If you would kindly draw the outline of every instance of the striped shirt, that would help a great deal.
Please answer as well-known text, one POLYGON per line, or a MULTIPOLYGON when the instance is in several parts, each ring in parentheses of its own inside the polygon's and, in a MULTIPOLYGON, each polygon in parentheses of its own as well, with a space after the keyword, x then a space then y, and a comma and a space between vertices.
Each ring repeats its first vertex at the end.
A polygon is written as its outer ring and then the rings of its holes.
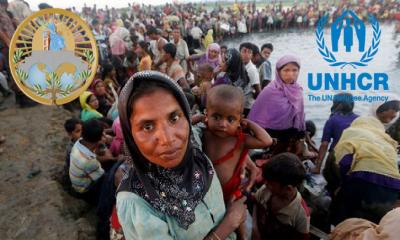
POLYGON ((96 155, 84 145, 80 143, 81 139, 79 139, 74 145, 71 151, 70 158, 70 163, 69 174, 71 181, 73 189, 78 192, 81 193, 88 191, 89 187, 104 174, 104 170, 102 169, 100 164, 98 160, 96 159, 96 155))

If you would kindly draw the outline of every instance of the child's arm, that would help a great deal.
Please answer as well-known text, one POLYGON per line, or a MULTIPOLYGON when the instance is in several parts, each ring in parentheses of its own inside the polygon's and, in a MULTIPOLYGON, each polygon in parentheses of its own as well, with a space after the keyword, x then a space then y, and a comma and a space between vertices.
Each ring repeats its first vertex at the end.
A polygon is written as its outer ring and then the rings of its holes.
POLYGON ((245 129, 249 129, 253 134, 254 135, 250 135, 246 134, 245 140, 244 142, 244 146, 249 149, 253 149, 264 148, 269 146, 273 143, 272 139, 266 131, 266 130, 260 127, 259 125, 252 121, 247 119, 243 119, 241 122, 241 126, 245 129))

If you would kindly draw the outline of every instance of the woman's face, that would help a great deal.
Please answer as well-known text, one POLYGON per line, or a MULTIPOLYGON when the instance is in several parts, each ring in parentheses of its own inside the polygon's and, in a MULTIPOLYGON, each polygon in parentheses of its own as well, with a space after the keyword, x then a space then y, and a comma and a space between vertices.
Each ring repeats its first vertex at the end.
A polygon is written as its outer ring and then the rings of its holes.
POLYGON ((95 87, 96 95, 101 96, 102 96, 106 95, 106 89, 104 83, 105 82, 101 82, 97 83, 95 87))
POLYGON ((143 51, 145 51, 139 46, 141 45, 137 45, 136 50, 135 48, 135 53, 140 57, 144 56, 143 55, 143 51))
POLYGON ((219 53, 219 51, 215 50, 211 50, 211 48, 208 52, 209 56, 210 59, 214 59, 218 57, 219 53))
POLYGON ((99 103, 97 98, 93 93, 89 98, 88 104, 94 109, 98 109, 99 105, 99 103))
POLYGON ((296 64, 292 63, 287 63, 280 71, 279 69, 279 74, 284 83, 288 84, 292 84, 295 83, 298 77, 299 73, 299 68, 296 64))
POLYGON ((220 64, 220 68, 222 72, 226 72, 228 67, 227 63, 226 63, 225 59, 222 59, 221 63, 220 64))
POLYGON ((377 118, 383 123, 390 123, 397 115, 397 111, 393 109, 389 109, 389 110, 382 112, 376 114, 377 118))
POLYGON ((182 161, 186 151, 189 139, 189 123, 185 116, 183 111, 178 102, 172 94, 163 89, 158 89, 153 92, 143 96, 134 101, 132 115, 130 120, 133 138, 143 156, 151 162, 165 168, 173 168, 179 165, 182 161))

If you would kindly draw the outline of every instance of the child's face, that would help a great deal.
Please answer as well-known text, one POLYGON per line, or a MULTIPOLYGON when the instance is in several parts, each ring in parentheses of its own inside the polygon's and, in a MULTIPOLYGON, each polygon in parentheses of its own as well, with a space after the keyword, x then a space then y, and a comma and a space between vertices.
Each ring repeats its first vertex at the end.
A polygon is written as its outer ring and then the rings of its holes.
POLYGON ((91 95, 88 103, 93 109, 98 109, 99 105, 99 103, 97 97, 95 95, 91 95))
POLYGON ((379 113, 376 114, 379 120, 383 123, 390 123, 397 115, 397 111, 393 109, 389 109, 389 110, 379 113))
POLYGON ((241 108, 242 108, 241 104, 239 100, 229 102, 217 99, 211 99, 210 104, 207 103, 206 121, 208 125, 208 129, 214 134, 219 137, 224 138, 230 136, 234 136, 237 132, 240 126, 241 117, 242 113, 241 108))
POLYGON ((212 72, 202 69, 204 70, 200 70, 198 74, 198 76, 199 80, 204 81, 211 81, 213 77, 213 72, 211 71, 212 72))
POLYGON ((271 49, 267 48, 264 48, 261 53, 262 57, 267 60, 270 56, 272 52, 271 49))
POLYGON ((80 124, 76 124, 75 127, 75 129, 71 132, 69 134, 70 137, 73 142, 77 141, 81 136, 82 129, 82 125, 80 124))
POLYGON ((253 53, 251 49, 246 49, 248 48, 243 47, 240 51, 241 58, 244 63, 248 63, 252 58, 253 57, 253 53))
POLYGON ((102 96, 106 95, 106 90, 105 86, 103 82, 98 82, 100 83, 96 84, 95 89, 97 95, 102 96))
POLYGON ((287 192, 287 187, 275 181, 271 181, 265 180, 265 184, 266 186, 270 191, 272 195, 279 196, 285 196, 287 192))

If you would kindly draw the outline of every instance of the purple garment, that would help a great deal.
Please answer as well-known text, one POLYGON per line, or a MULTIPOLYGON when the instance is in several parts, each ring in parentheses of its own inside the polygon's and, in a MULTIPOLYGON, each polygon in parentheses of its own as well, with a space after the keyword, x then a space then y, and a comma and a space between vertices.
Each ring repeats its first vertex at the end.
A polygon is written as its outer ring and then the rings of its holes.
POLYGON ((329 143, 330 143, 332 139, 332 142, 329 149, 330 151, 335 147, 341 136, 344 130, 349 127, 354 120, 358 117, 360 117, 358 115, 353 113, 345 115, 344 115, 340 113, 336 113, 332 115, 331 115, 329 119, 326 122, 324 126, 321 142, 325 141, 329 143))
POLYGON ((226 73, 225 73, 221 76, 217 76, 217 77, 213 85, 213 87, 219 85, 223 84, 227 84, 232 85, 232 82, 226 73))
POLYGON ((295 128, 301 131, 305 131, 305 116, 304 111, 303 88, 297 83, 297 79, 293 84, 285 84, 279 75, 279 69, 289 63, 295 63, 300 66, 299 60, 293 56, 287 55, 281 58, 280 58, 276 65, 275 78, 267 87, 265 87, 257 98, 249 114, 248 118, 257 123, 264 128, 267 128, 277 130, 282 130, 291 128, 295 128))
POLYGON ((359 171, 349 172, 353 161, 353 154, 347 154, 340 160, 339 164, 339 168, 341 176, 344 181, 343 185, 344 184, 346 184, 346 181, 350 181, 353 179, 361 179, 367 182, 379 185, 380 186, 385 187, 396 190, 400 190, 400 180, 392 177, 372 172, 363 171, 359 171))
POLYGON ((221 61, 220 51, 220 47, 217 43, 213 43, 209 45, 206 52, 197 62, 198 65, 208 64, 214 68, 214 69, 219 66, 221 61), (209 53, 211 50, 218 51, 219 53, 218 57, 217 57, 213 59, 209 58, 209 53))

